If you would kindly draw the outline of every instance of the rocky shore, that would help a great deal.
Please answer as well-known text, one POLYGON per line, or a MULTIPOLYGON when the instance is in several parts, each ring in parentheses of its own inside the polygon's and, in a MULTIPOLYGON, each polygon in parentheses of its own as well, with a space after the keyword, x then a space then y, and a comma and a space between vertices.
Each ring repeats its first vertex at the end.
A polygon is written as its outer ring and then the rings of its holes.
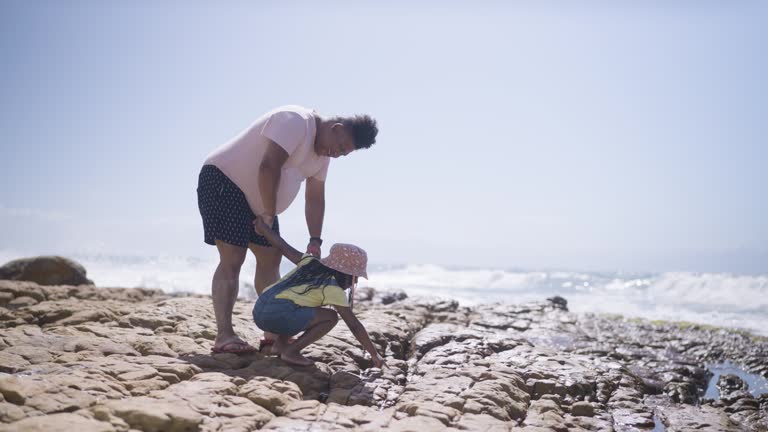
MULTIPOLYGON (((46 287, 33 282, 2 280, 0 284, 0 431, 318 431, 332 430, 401 431, 628 431, 632 430, 711 431, 768 431, 768 395, 752 396, 738 376, 721 376, 719 400, 702 399, 709 379, 707 364, 730 361, 748 371, 768 378, 768 341, 742 332, 697 326, 630 320, 615 316, 577 315, 569 312, 563 298, 522 305, 490 304, 466 309, 454 302, 408 297, 405 293, 359 290, 357 312, 391 367, 375 370, 343 323, 304 352, 318 364, 311 368, 292 367, 273 357, 209 353, 216 330, 209 297, 198 296, 170 296, 156 290, 55 285, 46 287)), ((255 344, 262 335, 251 321, 251 302, 239 301, 235 309, 235 326, 242 336, 255 344)))

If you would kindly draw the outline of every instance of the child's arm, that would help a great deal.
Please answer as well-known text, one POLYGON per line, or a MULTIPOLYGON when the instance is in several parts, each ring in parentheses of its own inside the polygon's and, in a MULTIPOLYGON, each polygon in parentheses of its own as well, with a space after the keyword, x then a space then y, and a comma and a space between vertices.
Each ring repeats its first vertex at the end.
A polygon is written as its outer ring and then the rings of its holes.
POLYGON ((375 367, 381 368, 386 366, 384 359, 379 355, 366 330, 362 324, 357 318, 349 307, 334 306, 352 333, 363 346, 368 353, 370 354, 375 367))
POLYGON ((295 264, 299 263, 303 256, 303 254, 288 244, 280 235, 273 231, 270 227, 266 225, 260 217, 257 217, 253 222, 254 228, 257 233, 265 237, 273 247, 275 247, 288 259, 295 264))

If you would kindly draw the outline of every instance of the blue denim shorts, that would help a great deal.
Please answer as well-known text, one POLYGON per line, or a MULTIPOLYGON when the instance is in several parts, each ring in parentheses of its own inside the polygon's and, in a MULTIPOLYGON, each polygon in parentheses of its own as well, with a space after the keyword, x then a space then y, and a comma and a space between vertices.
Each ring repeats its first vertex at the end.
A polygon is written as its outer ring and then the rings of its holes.
POLYGON ((268 294, 259 298, 254 306, 253 313, 254 322, 261 330, 281 335, 293 336, 306 329, 310 322, 315 317, 317 308, 300 306, 287 299, 277 299, 273 296, 268 294))

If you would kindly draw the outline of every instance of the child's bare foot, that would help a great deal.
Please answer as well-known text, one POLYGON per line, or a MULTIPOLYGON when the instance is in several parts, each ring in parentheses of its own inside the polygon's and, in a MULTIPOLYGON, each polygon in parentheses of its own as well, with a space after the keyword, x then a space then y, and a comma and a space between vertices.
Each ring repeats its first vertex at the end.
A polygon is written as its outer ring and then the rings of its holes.
POLYGON ((293 337, 283 336, 279 336, 275 339, 269 339, 263 338, 260 343, 259 352, 267 356, 273 356, 278 355, 289 345, 297 340, 293 337))
POLYGON ((282 352, 279 357, 286 362, 298 366, 310 366, 314 364, 314 362, 308 359, 297 352, 291 352, 288 349, 287 352, 282 352))
POLYGON ((271 348, 271 355, 279 355, 284 351, 285 351, 290 343, 287 337, 280 336, 275 340, 273 345, 271 348))

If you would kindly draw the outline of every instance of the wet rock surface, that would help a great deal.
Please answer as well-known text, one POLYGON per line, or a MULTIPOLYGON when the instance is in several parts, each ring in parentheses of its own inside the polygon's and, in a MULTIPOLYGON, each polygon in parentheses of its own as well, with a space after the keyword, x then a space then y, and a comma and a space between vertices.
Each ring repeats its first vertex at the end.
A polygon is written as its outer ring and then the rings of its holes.
MULTIPOLYGON (((390 367, 377 370, 343 323, 304 353, 317 364, 303 369, 257 353, 248 355, 210 354, 216 327, 209 298, 201 296, 168 296, 157 290, 63 286, 42 286, 32 282, 0 281, 0 431, 320 431, 325 430, 460 431, 649 431, 662 424, 667 430, 768 430, 768 395, 754 397, 737 375, 722 375, 718 382, 720 397, 716 400, 702 398, 711 375, 706 365, 729 360, 750 372, 768 376, 768 341, 741 332, 690 325, 629 320, 616 316, 571 314, 563 297, 522 305, 491 304, 468 308, 451 301, 408 297, 406 293, 359 289, 356 312, 390 367)), ((255 344, 262 334, 250 320, 251 301, 238 301, 233 321, 241 336, 255 344)))

